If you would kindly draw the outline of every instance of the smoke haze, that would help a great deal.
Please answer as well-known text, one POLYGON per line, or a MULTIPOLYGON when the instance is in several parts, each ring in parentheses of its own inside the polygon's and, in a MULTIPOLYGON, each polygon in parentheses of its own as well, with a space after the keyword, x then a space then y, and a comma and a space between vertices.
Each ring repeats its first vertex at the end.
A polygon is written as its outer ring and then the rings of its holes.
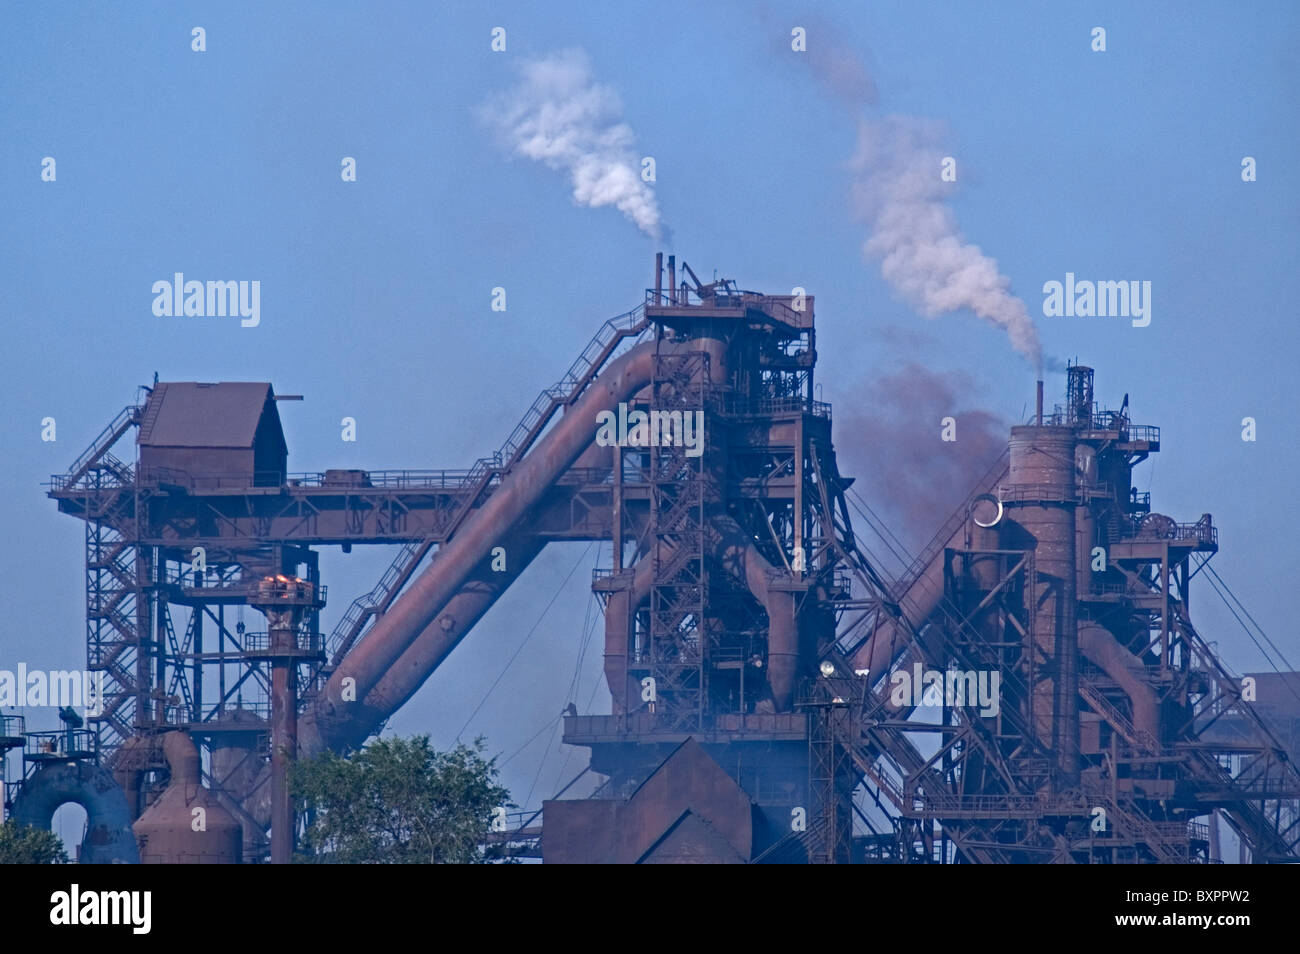
POLYGON ((872 378, 848 399, 836 402, 836 441, 843 473, 860 478, 854 489, 871 504, 887 525, 915 553, 924 546, 998 457, 1005 445, 1009 425, 991 412, 967 409, 973 396, 974 383, 962 373, 939 374, 919 364, 911 362, 898 371, 872 378), (956 441, 941 440, 942 418, 954 417, 956 441))

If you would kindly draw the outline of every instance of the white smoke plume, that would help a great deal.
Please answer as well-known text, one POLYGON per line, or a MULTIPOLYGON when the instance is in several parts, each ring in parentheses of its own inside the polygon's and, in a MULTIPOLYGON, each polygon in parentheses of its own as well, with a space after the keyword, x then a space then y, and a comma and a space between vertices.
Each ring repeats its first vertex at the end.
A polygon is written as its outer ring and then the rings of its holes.
POLYGON ((950 153, 942 148, 943 126, 911 117, 890 116, 882 120, 864 118, 865 110, 876 103, 878 89, 862 56, 838 40, 841 31, 823 21, 810 22, 805 59, 819 85, 858 118, 859 146, 850 166, 854 174, 853 199, 855 210, 871 228, 864 252, 881 263, 882 276, 911 305, 930 317, 966 309, 1005 331, 1013 347, 1041 372, 1045 363, 1038 332, 1023 301, 1010 292, 1010 280, 1000 272, 996 261, 964 238, 946 198, 950 186, 940 181, 941 159, 950 153))
POLYGON ((520 83, 508 92, 489 100, 481 116, 501 134, 507 147, 516 155, 543 162, 552 169, 568 175, 576 203, 593 208, 612 205, 647 235, 658 240, 665 230, 654 191, 640 176, 640 159, 634 148, 634 132, 622 119, 622 104, 614 90, 595 81, 588 56, 578 49, 523 63, 520 83))
POLYGON ((946 200, 946 184, 939 179, 944 150, 939 146, 941 129, 936 123, 907 117, 892 116, 880 121, 860 120, 858 150, 853 160, 855 209, 869 224, 872 232, 863 249, 870 256, 880 260, 883 277, 912 305, 929 318, 966 308, 1006 332, 1013 347, 1041 371, 1044 359, 1038 333, 1023 301, 1009 291, 1010 280, 1000 272, 997 262, 965 239, 946 200))

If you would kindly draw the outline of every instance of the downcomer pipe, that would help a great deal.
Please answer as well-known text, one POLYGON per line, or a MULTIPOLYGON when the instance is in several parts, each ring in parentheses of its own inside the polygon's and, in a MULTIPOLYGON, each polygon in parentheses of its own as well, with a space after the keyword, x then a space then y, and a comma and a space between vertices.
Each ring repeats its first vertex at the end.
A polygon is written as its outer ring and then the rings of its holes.
MULTIPOLYGON (((725 341, 707 336, 675 342, 643 342, 610 363, 594 380, 581 397, 537 443, 477 512, 470 516, 458 534, 436 553, 432 562, 397 599, 335 671, 300 726, 300 752, 357 745, 421 685, 514 577, 510 572, 467 593, 458 592, 475 573, 482 572, 492 547, 501 545, 566 470, 576 464, 585 450, 593 456, 608 452, 594 444, 597 412, 616 408, 652 381, 657 353, 705 351, 709 356, 713 380, 725 378, 725 341), (348 680, 356 701, 343 701, 348 680)), ((512 566, 521 571, 545 542, 531 539, 522 531, 514 543, 519 555, 512 566)))
POLYGON ((772 567, 734 519, 720 514, 711 521, 713 527, 721 535, 716 553, 724 568, 745 579, 749 591, 764 607, 768 616, 768 651, 767 676, 774 712, 788 712, 792 706, 794 685, 799 666, 798 632, 795 623, 795 593, 773 588, 772 567))
MULTIPOLYGON (((971 519, 973 502, 967 501, 967 520, 960 523, 914 580, 898 598, 901 613, 914 631, 919 632, 944 597, 943 565, 945 549, 965 549, 967 542, 967 524, 971 519)), ((868 683, 875 685, 908 648, 912 640, 906 628, 892 617, 883 620, 875 632, 853 655, 852 664, 856 670, 869 670, 868 683)), ((972 497, 995 490, 1008 474, 1008 468, 1003 466, 981 483, 972 497)), ((972 546, 986 545, 993 539, 991 535, 972 542, 972 546)))
POLYGON ((1080 652, 1091 662, 1103 670, 1129 697, 1132 707, 1134 727, 1158 743, 1160 739, 1159 728, 1159 706, 1156 695, 1146 679, 1146 669, 1141 660, 1122 646, 1108 630, 1094 623, 1081 623, 1078 628, 1078 644, 1080 652))
POLYGON ((655 342, 644 342, 613 361, 595 378, 582 396, 523 459, 518 468, 505 476, 497 490, 467 519, 461 530, 436 553, 432 562, 395 601, 364 638, 340 663, 313 707, 316 726, 323 736, 330 735, 327 724, 353 718, 349 703, 344 702, 344 687, 349 684, 358 700, 368 693, 426 628, 490 552, 594 440, 597 412, 612 408, 650 381, 654 369, 655 342))
MULTIPOLYGON (((654 580, 655 556, 648 552, 635 565, 630 585, 610 593, 605 606, 605 633, 604 672, 611 697, 613 714, 618 715, 628 712, 628 654, 631 642, 634 614, 641 603, 649 596, 654 580)), ((666 556, 661 549, 659 558, 666 556)))

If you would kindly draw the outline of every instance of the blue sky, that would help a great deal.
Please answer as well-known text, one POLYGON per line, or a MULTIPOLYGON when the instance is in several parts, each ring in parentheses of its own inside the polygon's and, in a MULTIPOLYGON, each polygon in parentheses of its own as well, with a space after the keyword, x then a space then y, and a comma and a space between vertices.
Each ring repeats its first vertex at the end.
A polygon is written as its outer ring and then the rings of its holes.
MULTIPOLYGON (((897 114, 939 120, 960 172, 951 202, 965 236, 994 258, 1035 318, 1048 353, 1096 366, 1099 397, 1115 406, 1127 390, 1134 420, 1163 426, 1164 452, 1138 472, 1157 509, 1187 521, 1213 512, 1224 548, 1214 564, 1293 663, 1300 656, 1284 598, 1300 571, 1291 531, 1300 443, 1293 394, 1300 188, 1288 163, 1298 154, 1295 4, 1098 4, 1079 9, 1030 4, 695 4, 651 3, 9 5, 0 32, 0 260, 4 336, 3 515, 9 538, 0 558, 5 604, 2 656, 60 669, 84 662, 82 528, 43 496, 42 482, 67 466, 156 370, 164 380, 266 380, 307 400, 282 407, 293 470, 464 467, 502 442, 537 393, 558 378, 604 319, 632 308, 649 282, 655 244, 615 211, 576 206, 565 178, 539 163, 508 156, 475 116, 484 100, 516 83, 519 62, 578 47, 588 54, 595 77, 618 93, 640 153, 657 158, 657 196, 678 253, 707 280, 715 268, 749 288, 782 292, 800 284, 816 295, 823 397, 852 411, 868 383, 900 362, 877 338, 888 327, 924 332, 913 358, 940 375, 970 375, 965 404, 1017 419, 1033 396, 1033 373, 998 332, 966 313, 926 320, 898 298, 860 249, 867 233, 848 207, 856 119, 820 89, 788 41, 792 26, 807 26, 810 48, 830 36, 867 62, 879 95, 870 117, 897 114), (262 324, 154 317, 151 284, 179 270, 194 278, 260 279, 262 324), (1070 271, 1082 278, 1151 280, 1154 320, 1043 318, 1041 285, 1070 271), (357 158, 358 182, 340 181, 341 157, 357 158), (1241 182, 1241 157, 1257 158, 1258 182, 1241 182), (1091 27, 1107 28, 1107 52, 1090 51, 1091 27), (508 311, 489 310, 492 287, 508 289, 508 311), (358 441, 340 441, 341 417, 358 420, 358 441), (190 51, 191 27, 206 28, 207 52, 190 51), (1257 418, 1258 441, 1240 440, 1242 417, 1257 418), (494 26, 507 28, 507 52, 489 50, 494 26), (55 417, 58 441, 42 443, 40 420, 55 417), (42 157, 57 159, 57 181, 41 182, 42 157)), ((449 744, 563 583, 563 591, 469 727, 512 754, 564 707, 590 613, 589 570, 598 560, 585 544, 550 548, 390 726, 449 744)), ((582 761, 546 732, 506 764, 506 784, 535 804, 582 761)), ((379 548, 323 556, 333 622, 377 577, 390 556, 379 548)), ((1199 628, 1240 672, 1265 663, 1206 589, 1192 591, 1199 628)), ((606 712, 597 635, 584 656, 576 704, 606 712)), ((883 447, 856 457, 890 466, 883 447)), ((1048 376, 1049 397, 1064 390, 1061 375, 1048 376)), ((836 432, 843 456, 854 435, 836 432)))

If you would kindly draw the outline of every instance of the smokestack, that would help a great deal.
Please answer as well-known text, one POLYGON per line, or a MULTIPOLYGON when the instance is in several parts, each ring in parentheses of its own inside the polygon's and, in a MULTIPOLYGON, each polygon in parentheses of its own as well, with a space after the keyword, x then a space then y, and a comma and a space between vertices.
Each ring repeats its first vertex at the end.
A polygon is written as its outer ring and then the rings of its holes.
POLYGON ((1036 424, 1041 427, 1043 424, 1043 405, 1044 383, 1040 378, 1037 382, 1036 407, 1036 424))
POLYGON ((676 276, 675 263, 675 255, 670 254, 668 257, 668 269, 669 303, 674 305, 677 304, 676 276))
POLYGON ((658 305, 662 304, 662 300, 661 296, 662 288, 663 252, 656 252, 656 272, 654 284, 655 292, 654 303, 658 305))

